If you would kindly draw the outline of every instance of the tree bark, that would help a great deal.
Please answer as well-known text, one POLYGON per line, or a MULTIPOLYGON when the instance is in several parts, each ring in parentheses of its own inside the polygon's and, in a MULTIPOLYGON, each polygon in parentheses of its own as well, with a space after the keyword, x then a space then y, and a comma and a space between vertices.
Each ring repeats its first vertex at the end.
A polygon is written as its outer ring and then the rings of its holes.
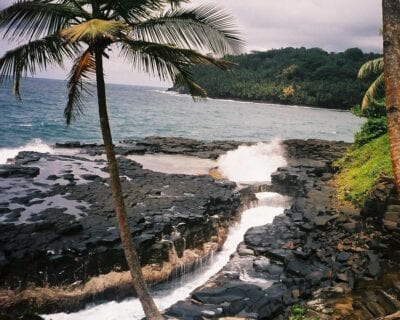
POLYGON ((140 300, 147 319, 152 320, 159 320, 163 319, 148 291, 146 283, 144 279, 136 249, 134 245, 128 222, 123 196, 118 167, 113 145, 111 131, 109 124, 106 100, 105 84, 104 80, 103 67, 102 49, 96 49, 95 53, 96 69, 96 75, 98 102, 101 130, 105 147, 109 169, 110 183, 114 208, 116 214, 120 236, 126 259, 132 278, 135 291, 140 300))
POLYGON ((399 0, 382 0, 383 18, 383 39, 384 61, 385 90, 386 94, 386 106, 389 134, 391 156, 397 191, 400 193, 400 4, 399 0))

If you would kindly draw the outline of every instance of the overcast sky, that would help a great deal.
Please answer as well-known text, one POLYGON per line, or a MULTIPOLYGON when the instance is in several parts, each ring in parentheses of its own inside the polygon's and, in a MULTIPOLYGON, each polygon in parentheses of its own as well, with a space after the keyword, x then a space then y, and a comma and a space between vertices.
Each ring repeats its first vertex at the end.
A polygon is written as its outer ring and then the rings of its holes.
MULTIPOLYGON (((381 25, 381 0, 375 0, 249 0, 192 0, 191 5, 214 4, 232 15, 246 43, 246 51, 286 47, 319 47, 329 51, 342 51, 351 47, 358 47, 368 52, 382 52, 382 42, 379 32, 381 25)), ((117 58, 106 63, 107 82, 146 85, 160 85, 160 82, 146 75, 130 72, 130 68, 124 65, 123 61, 117 58)), ((53 69, 40 74, 41 77, 66 79, 67 70, 53 69)), ((0 39, 0 55, 13 46, 0 39)), ((12 0, 0 0, 0 8, 4 8, 12 0)))

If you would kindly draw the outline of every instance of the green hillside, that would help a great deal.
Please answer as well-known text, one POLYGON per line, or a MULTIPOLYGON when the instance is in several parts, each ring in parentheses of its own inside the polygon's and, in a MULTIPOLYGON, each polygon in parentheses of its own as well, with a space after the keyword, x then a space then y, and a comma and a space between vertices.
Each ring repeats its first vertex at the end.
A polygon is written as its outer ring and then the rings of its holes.
MULTIPOLYGON (((356 75, 362 63, 379 56, 373 53, 364 54, 359 48, 352 48, 340 53, 330 53, 318 48, 307 49, 303 48, 286 48, 282 49, 226 57, 226 59, 236 64, 232 72, 224 72, 212 67, 199 66, 192 69, 194 78, 205 88, 210 97, 272 102, 276 103, 315 106, 330 108, 348 109, 361 101, 362 96, 372 79, 358 80, 356 75)), ((181 88, 173 88, 177 91, 181 88)))

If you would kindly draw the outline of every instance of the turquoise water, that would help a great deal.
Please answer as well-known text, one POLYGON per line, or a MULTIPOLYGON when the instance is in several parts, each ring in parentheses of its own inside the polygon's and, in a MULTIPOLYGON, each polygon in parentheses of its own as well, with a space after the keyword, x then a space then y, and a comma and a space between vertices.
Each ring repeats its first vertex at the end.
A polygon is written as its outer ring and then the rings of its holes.
MULTIPOLYGON (((347 112, 323 109, 217 100, 209 100, 195 103, 189 96, 166 93, 160 88, 118 85, 108 85, 107 90, 112 131, 115 140, 138 138, 154 135, 169 136, 178 136, 209 140, 218 139, 253 140, 268 140, 272 138, 320 138, 324 139, 352 141, 354 133, 363 121, 347 112)), ((44 143, 75 140, 90 142, 99 142, 101 138, 99 129, 95 95, 88 98, 84 116, 67 128, 62 114, 66 99, 66 85, 64 81, 43 79, 25 79, 22 83, 22 102, 18 102, 12 94, 10 84, 1 84, 0 89, 0 148, 13 148, 26 145, 34 139, 40 139, 44 143)))

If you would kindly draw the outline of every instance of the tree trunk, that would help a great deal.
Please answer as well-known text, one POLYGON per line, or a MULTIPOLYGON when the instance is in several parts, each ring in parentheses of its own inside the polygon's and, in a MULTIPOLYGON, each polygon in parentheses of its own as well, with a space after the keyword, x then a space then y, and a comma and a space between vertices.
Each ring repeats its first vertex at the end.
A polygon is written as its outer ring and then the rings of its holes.
POLYGON ((133 281, 133 285, 137 295, 140 300, 147 319, 152 320, 159 320, 163 319, 148 291, 146 283, 144 279, 136 250, 131 235, 127 217, 117 163, 113 145, 107 110, 104 78, 103 71, 102 49, 97 49, 95 53, 96 69, 96 76, 99 112, 101 129, 109 167, 110 183, 112 193, 113 203, 117 219, 120 236, 126 259, 133 281))
POLYGON ((400 193, 400 5, 399 0, 382 0, 383 16, 383 38, 384 60, 385 91, 386 93, 386 105, 389 134, 391 156, 397 191, 400 193))

